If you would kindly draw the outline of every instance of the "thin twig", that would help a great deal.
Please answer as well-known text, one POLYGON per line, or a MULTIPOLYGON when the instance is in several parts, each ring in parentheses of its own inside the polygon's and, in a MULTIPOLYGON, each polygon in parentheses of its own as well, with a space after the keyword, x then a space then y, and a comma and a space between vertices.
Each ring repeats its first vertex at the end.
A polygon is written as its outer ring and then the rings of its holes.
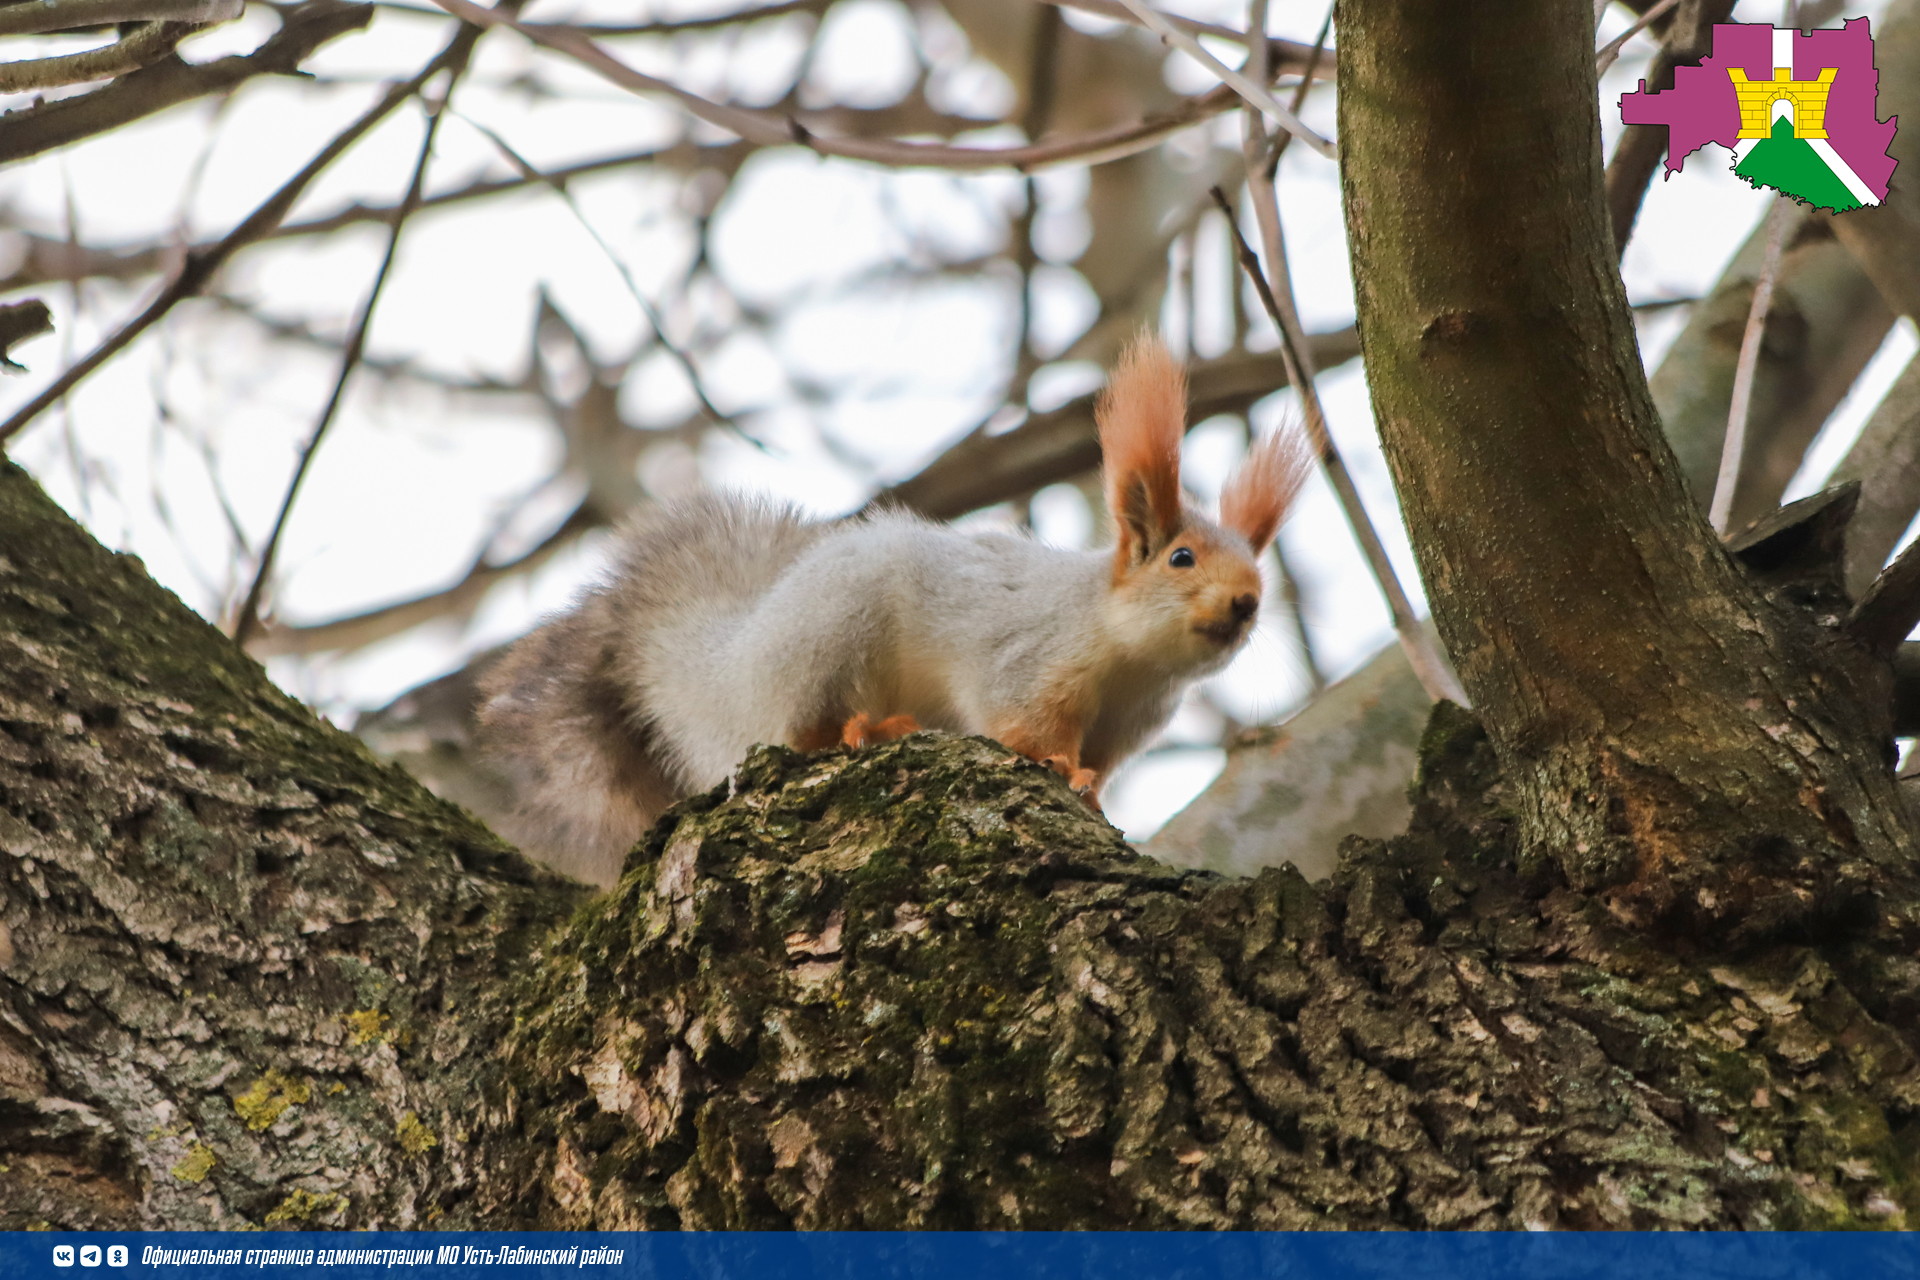
POLYGON ((1743 457, 1753 384, 1791 207, 1791 202, 1785 196, 1776 196, 1768 214, 1766 246, 1736 365, 1723 452, 1709 514, 1711 525, 1722 536, 1726 536, 1743 457))
POLYGON ((1680 0, 1660 0, 1624 32, 1596 51, 1596 73, 1603 76, 1617 59, 1622 48, 1629 39, 1674 8, 1680 0))
MULTIPOLYGON (((1119 0, 1037 0, 1038 3, 1094 14, 1145 29, 1144 24, 1119 0)), ((1172 26, 1196 36, 1209 36, 1245 46, 1250 42, 1250 32, 1163 12, 1158 15, 1172 26)), ((1307 46, 1291 40, 1269 37, 1266 42, 1270 51, 1270 65, 1274 67, 1271 54, 1281 55, 1277 70, 1287 70, 1306 63, 1309 57, 1307 46)), ((1329 58, 1322 65, 1321 77, 1331 79, 1336 71, 1329 58)))
POLYGON ((573 26, 522 22, 464 0, 436 0, 440 7, 474 24, 511 28, 537 44, 564 54, 631 92, 670 96, 695 117, 729 131, 758 146, 803 146, 815 152, 896 167, 924 167, 968 171, 1008 168, 1030 173, 1057 166, 1103 164, 1150 149, 1171 134, 1231 109, 1242 100, 1232 88, 1224 85, 1136 123, 1017 147, 974 147, 818 134, 796 118, 719 103, 624 64, 573 26))
MULTIPOLYGON (((1324 59, 1328 55, 1327 44, 1334 20, 1334 6, 1329 4, 1320 29, 1309 54, 1300 80, 1296 86, 1290 108, 1297 114, 1301 109, 1308 91, 1312 86, 1324 59)), ((1283 131, 1272 141, 1263 171, 1269 185, 1273 182, 1277 174, 1279 164, 1294 135, 1283 131)), ((1249 164, 1249 176, 1255 169, 1249 164)))
MULTIPOLYGON (((1122 4, 1165 41, 1199 62, 1253 105, 1272 118, 1285 130, 1327 158, 1335 158, 1334 144, 1305 126, 1294 113, 1278 102, 1264 85, 1219 61, 1192 36, 1166 21, 1165 17, 1139 0, 1119 0, 1122 4)), ((1264 73, 1268 48, 1264 40, 1249 40, 1249 66, 1257 56, 1260 69, 1264 73)))
MULTIPOLYGON (((1025 175, 1022 210, 1010 228, 1020 292, 1017 327, 1013 349, 1014 360, 1003 405, 1026 406, 1032 377, 1040 362, 1033 350, 1034 290, 1033 276, 1039 257, 1032 237, 1038 213, 1039 185, 1032 175, 1025 175)), ((1039 6, 1034 9, 1028 61, 1025 108, 1021 120, 1022 131, 1029 141, 1043 136, 1052 117, 1056 85, 1055 66, 1063 20, 1057 7, 1039 6)))
MULTIPOLYGON (((392 224, 385 251, 345 349, 332 391, 311 436, 302 450, 270 532, 259 555, 255 575, 234 626, 234 643, 244 647, 258 627, 260 603, 274 568, 277 550, 306 475, 336 416, 348 384, 363 351, 374 312, 393 265, 404 224, 419 202, 438 129, 453 87, 452 81, 438 105, 430 106, 419 154, 404 198, 392 224)), ((456 80, 465 63, 464 58, 451 69, 456 80)))
POLYGON ((48 407, 69 393, 76 385, 169 313, 176 304, 198 293, 238 250, 270 233, 313 180, 367 132, 413 95, 460 51, 469 50, 481 29, 464 26, 449 45, 413 78, 393 88, 317 153, 312 160, 220 241, 201 252, 189 254, 175 277, 140 314, 121 328, 0 425, 1 445, 48 407))
MULTIPOLYGON (((443 191, 424 198, 420 207, 425 211, 518 191, 531 185, 568 183, 575 178, 627 167, 660 164, 669 167, 681 165, 688 169, 736 170, 751 150, 737 141, 702 143, 683 141, 663 147, 606 156, 544 171, 536 176, 478 180, 452 191, 443 191)), ((327 233, 364 222, 389 223, 393 215, 393 207, 356 203, 337 211, 278 227, 270 239, 286 239, 327 233)))
POLYGON ((1310 698, 1318 697, 1328 685, 1306 623, 1304 597, 1299 580, 1278 538, 1271 546, 1278 568, 1279 594, 1287 609, 1294 641, 1309 678, 1310 698))
MULTIPOLYGON (((797 13, 821 15, 835 0, 785 0, 785 2, 704 17, 635 24, 577 23, 575 28, 600 36, 645 36, 676 35, 743 25, 797 13)), ((443 18, 449 15, 435 6, 401 3, 397 0, 372 0, 375 7, 404 13, 443 18)))
POLYGON ((768 446, 743 429, 732 415, 725 414, 714 405, 705 389, 702 377, 688 353, 669 337, 663 317, 641 290, 624 260, 601 235, 586 216, 565 184, 544 174, 490 128, 462 115, 460 119, 488 139, 526 179, 543 183, 557 195, 615 268, 651 326, 660 345, 682 369, 703 412, 717 425, 726 427, 742 440, 764 453, 769 451, 768 446))
POLYGON ((1284 309, 1241 232, 1231 204, 1223 190, 1216 186, 1210 192, 1226 218, 1242 268, 1251 279, 1280 335, 1280 349, 1290 382, 1300 398, 1309 431, 1331 484, 1387 604, 1396 634, 1426 692, 1435 700, 1446 699, 1469 706, 1463 688, 1418 623, 1409 600, 1332 439, 1314 383, 1306 374, 1305 343, 1297 337, 1297 322, 1290 292, 1284 309))

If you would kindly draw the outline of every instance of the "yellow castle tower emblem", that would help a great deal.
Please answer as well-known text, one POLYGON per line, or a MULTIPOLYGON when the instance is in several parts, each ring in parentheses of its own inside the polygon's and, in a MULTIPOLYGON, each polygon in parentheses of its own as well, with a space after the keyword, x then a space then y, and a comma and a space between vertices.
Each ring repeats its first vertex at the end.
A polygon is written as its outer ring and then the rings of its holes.
POLYGON ((1772 81, 1750 81, 1742 68, 1730 68, 1728 72, 1738 99, 1741 118, 1740 138, 1766 139, 1771 136, 1773 103, 1784 100, 1790 104, 1795 138, 1827 139, 1824 121, 1828 95, 1836 75, 1836 68, 1823 69, 1817 81, 1793 81, 1790 67, 1775 67, 1772 81))

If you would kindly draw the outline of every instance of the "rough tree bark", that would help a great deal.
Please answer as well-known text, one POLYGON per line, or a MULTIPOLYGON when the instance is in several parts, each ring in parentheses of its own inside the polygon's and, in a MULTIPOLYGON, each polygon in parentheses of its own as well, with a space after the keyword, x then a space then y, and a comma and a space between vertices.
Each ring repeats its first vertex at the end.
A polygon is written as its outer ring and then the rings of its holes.
POLYGON ((1048 773, 987 741, 918 735, 861 753, 756 752, 729 785, 672 810, 636 850, 616 891, 589 902, 272 689, 261 671, 125 560, 95 545, 12 466, 0 475, 0 1226, 1901 1226, 1920 1218, 1920 989, 1909 846, 1860 728, 1833 723, 1857 688, 1823 632, 1753 586, 1700 529, 1648 414, 1597 198, 1597 133, 1554 123, 1593 113, 1585 4, 1489 14, 1417 0, 1389 59, 1372 13, 1348 5, 1342 48, 1348 170, 1381 415, 1449 641, 1495 732, 1444 706, 1429 727, 1407 835, 1345 843, 1333 877, 1313 885, 1287 869, 1233 881, 1141 859, 1048 773), (1545 170, 1513 196, 1532 216, 1462 201, 1507 130, 1545 170), (1455 165, 1421 210, 1362 157, 1455 165), (1507 294, 1410 257, 1441 237, 1507 294), (1597 577, 1576 573, 1558 523, 1586 522, 1597 577), (1531 270, 1479 259, 1456 226, 1473 225, 1531 270), (1511 476, 1525 466, 1556 505, 1549 519, 1511 476), (1461 547, 1471 511, 1486 516, 1485 548, 1461 547), (1659 899, 1663 873, 1686 889, 1685 910, 1659 899), (1415 409, 1446 448, 1414 439, 1415 409), (1396 93, 1429 94, 1388 121, 1396 93), (1433 85, 1443 66, 1485 79, 1433 85))

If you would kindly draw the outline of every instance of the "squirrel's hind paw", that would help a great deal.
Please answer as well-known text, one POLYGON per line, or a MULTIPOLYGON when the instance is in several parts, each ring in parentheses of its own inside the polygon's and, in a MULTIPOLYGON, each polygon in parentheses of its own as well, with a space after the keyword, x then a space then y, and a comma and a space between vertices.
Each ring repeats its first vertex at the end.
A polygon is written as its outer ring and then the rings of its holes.
POLYGON ((869 714, 861 711, 845 722, 841 735, 841 744, 847 747, 856 748, 892 741, 907 734, 918 731, 921 727, 914 717, 903 714, 891 716, 874 723, 869 714))

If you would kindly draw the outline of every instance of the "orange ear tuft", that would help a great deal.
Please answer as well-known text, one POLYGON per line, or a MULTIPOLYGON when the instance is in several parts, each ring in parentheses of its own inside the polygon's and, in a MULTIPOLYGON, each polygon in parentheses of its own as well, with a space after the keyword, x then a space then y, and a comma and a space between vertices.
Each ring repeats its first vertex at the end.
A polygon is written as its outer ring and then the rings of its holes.
POLYGON ((1185 372, 1154 333, 1144 332, 1123 352, 1095 409, 1103 454, 1107 504, 1119 531, 1118 559, 1123 566, 1150 558, 1178 530, 1181 521, 1179 452, 1186 421, 1187 392, 1185 372))
POLYGON ((1257 555, 1271 542, 1314 462, 1314 454, 1299 423, 1284 420, 1279 428, 1254 445, 1248 456, 1223 489, 1220 506, 1221 524, 1245 537, 1257 555))

